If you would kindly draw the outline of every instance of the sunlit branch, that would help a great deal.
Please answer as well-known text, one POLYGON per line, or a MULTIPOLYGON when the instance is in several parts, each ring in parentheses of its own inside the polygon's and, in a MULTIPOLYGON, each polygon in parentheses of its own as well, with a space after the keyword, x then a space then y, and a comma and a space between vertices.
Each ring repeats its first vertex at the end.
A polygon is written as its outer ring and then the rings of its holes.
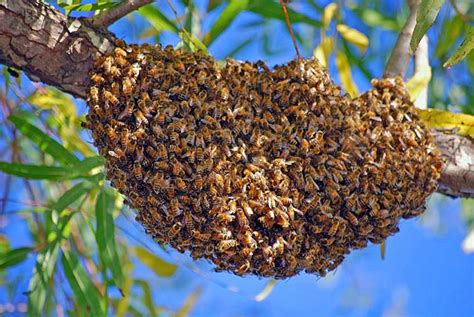
POLYGON ((97 26, 101 26, 106 28, 121 18, 136 10, 145 5, 152 3, 155 0, 124 0, 123 2, 116 6, 92 18, 92 23, 97 26))

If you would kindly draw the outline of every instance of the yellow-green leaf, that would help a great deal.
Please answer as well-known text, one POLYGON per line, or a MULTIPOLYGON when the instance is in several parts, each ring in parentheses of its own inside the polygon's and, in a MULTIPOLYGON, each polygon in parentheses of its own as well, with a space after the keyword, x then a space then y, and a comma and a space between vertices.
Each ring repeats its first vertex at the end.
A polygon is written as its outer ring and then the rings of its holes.
POLYGON ((329 58, 334 48, 334 39, 329 37, 324 37, 321 42, 315 49, 313 52, 313 56, 320 62, 322 66, 327 67, 328 67, 329 63, 329 58))
POLYGON ((133 251, 140 261, 154 271, 157 275, 165 277, 170 277, 175 273, 177 268, 176 265, 170 263, 165 261, 156 255, 152 253, 141 247, 138 246, 133 248, 133 251))
POLYGON ((189 314, 194 306, 196 304, 197 300, 202 292, 202 287, 198 287, 187 297, 183 305, 174 315, 174 317, 184 317, 189 316, 189 314))
POLYGON ((338 69, 341 82, 343 87, 350 96, 354 98, 359 95, 358 89, 354 82, 352 78, 351 69, 347 56, 339 50, 336 54, 336 65, 338 69))
POLYGON ((269 295, 272 291, 277 281, 274 279, 270 279, 272 280, 269 280, 265 287, 259 294, 255 296, 255 300, 258 302, 260 302, 264 300, 265 298, 269 296, 269 295))
POLYGON ((418 114, 423 121, 427 127, 431 128, 440 129, 457 129, 457 134, 467 136, 474 137, 474 116, 466 114, 456 113, 432 109, 423 110, 417 109, 418 114))
POLYGON ((354 44, 357 47, 361 53, 365 52, 369 44, 369 40, 366 35, 365 35, 359 31, 348 26, 344 24, 338 24, 336 28, 343 38, 350 43, 354 44))
POLYGON ((327 30, 330 24, 338 9, 338 5, 337 4, 333 2, 334 3, 330 3, 324 8, 322 21, 323 25, 323 30, 327 30))
POLYGON ((443 66, 446 67, 450 67, 460 62, 474 47, 474 27, 473 27, 469 25, 467 27, 466 34, 465 38, 461 44, 456 50, 450 58, 445 62, 443 66))
POLYGON ((38 89, 31 95, 27 98, 28 102, 35 105, 39 108, 45 110, 53 109, 67 117, 76 117, 76 108, 72 100, 68 95, 57 90, 49 87, 41 89, 38 89))
POLYGON ((386 240, 382 241, 382 242, 380 246, 380 251, 381 259, 383 260, 385 259, 386 249, 386 240))
POLYGON ((432 73, 431 68, 429 64, 422 64, 407 82, 406 87, 413 102, 417 99, 419 95, 428 85, 431 79, 432 73))

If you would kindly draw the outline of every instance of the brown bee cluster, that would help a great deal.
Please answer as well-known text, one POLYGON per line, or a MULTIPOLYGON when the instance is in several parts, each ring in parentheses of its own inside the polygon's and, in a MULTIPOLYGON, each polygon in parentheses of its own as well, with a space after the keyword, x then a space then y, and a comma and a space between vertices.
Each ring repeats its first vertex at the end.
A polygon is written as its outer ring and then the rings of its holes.
POLYGON ((303 271, 324 275, 338 266, 351 249, 363 248, 370 242, 379 243, 398 230, 399 219, 416 216, 423 212, 426 199, 436 188, 442 162, 428 131, 420 121, 400 79, 373 80, 373 88, 357 99, 345 97, 316 60, 293 61, 270 70, 263 62, 252 63, 229 60, 221 68, 213 58, 203 54, 178 51, 169 46, 118 46, 113 54, 99 59, 92 74, 88 103, 91 108, 84 126, 91 130, 95 144, 106 159, 107 178, 127 199, 127 203, 137 211, 137 219, 154 239, 172 246, 181 252, 189 251, 193 258, 205 258, 213 262, 218 270, 230 271, 240 275, 248 274, 285 278, 303 271))

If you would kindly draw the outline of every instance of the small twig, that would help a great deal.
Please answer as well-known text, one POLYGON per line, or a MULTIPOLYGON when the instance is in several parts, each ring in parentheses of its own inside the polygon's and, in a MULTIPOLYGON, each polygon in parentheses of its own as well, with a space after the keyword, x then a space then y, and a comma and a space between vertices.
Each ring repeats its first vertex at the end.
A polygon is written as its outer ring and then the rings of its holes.
MULTIPOLYGON (((429 55, 428 57, 429 52, 428 39, 427 35, 424 35, 421 40, 417 49, 415 53, 414 60, 414 72, 415 74, 420 71, 424 69, 430 69, 429 60, 429 55)), ((427 109, 428 105, 428 84, 420 93, 415 101, 415 106, 420 109, 427 109)))
POLYGON ((152 3, 155 0, 125 0, 118 5, 96 16, 91 19, 92 23, 97 26, 101 26, 106 28, 121 18, 145 5, 152 3))
POLYGON ((387 78, 388 77, 402 76, 405 74, 408 67, 411 56, 409 52, 409 48, 410 40, 412 36, 416 23, 417 10, 420 4, 421 0, 408 0, 408 4, 410 9, 410 13, 404 26, 398 37, 397 41, 394 47, 387 63, 385 69, 383 77, 387 78))
POLYGON ((297 56, 299 61, 301 61, 301 57, 297 44, 293 31, 292 27, 287 10, 285 0, 280 0, 280 3, 282 7, 285 18, 286 23, 295 49, 297 56))

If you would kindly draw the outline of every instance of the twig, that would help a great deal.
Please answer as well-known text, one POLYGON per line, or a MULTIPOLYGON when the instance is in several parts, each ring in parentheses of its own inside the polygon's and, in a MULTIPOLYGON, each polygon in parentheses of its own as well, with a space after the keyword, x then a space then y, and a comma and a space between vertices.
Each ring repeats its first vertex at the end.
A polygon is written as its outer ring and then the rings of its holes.
MULTIPOLYGON (((421 40, 417 49, 415 53, 414 60, 414 72, 415 74, 425 69, 430 69, 428 53, 429 54, 428 38, 427 35, 424 35, 421 40)), ((415 101, 415 106, 420 109, 427 109, 428 99, 428 85, 427 84, 423 90, 420 93, 415 101)))
POLYGON ((121 18, 145 5, 152 3, 155 0, 125 0, 116 6, 96 16, 91 19, 92 23, 97 26, 101 26, 106 28, 121 18))
POLYGON ((293 31, 292 27, 287 10, 285 0, 280 0, 280 3, 282 7, 285 18, 286 23, 295 49, 298 59, 298 61, 301 61, 301 57, 297 44, 293 31))
POLYGON ((407 70, 409 62, 411 57, 409 51, 409 46, 410 40, 412 36, 416 22, 417 11, 420 4, 421 0, 408 0, 408 4, 410 9, 410 13, 404 26, 398 37, 397 41, 393 49, 389 59, 386 65, 383 77, 387 78, 388 77, 403 76, 407 70))

